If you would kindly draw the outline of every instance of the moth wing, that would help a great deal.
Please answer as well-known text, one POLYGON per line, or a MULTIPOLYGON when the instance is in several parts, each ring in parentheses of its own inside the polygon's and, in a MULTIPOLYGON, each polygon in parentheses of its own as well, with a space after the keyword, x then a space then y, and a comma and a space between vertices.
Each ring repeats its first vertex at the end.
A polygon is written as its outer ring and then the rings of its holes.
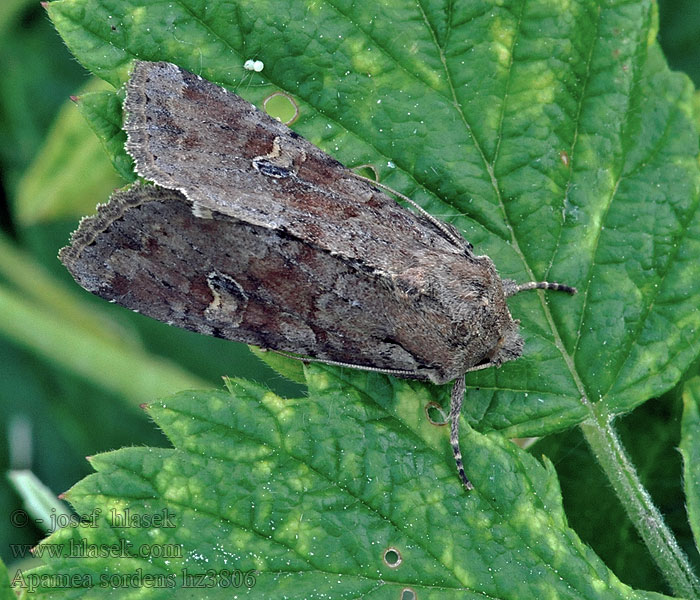
POLYGON ((466 244, 458 245, 424 217, 403 208, 376 187, 358 178, 340 163, 278 121, 231 92, 170 63, 137 62, 127 87, 126 110, 127 151, 133 156, 139 174, 166 188, 180 190, 195 206, 220 212, 255 225, 284 231, 301 239, 313 240, 318 246, 387 273, 395 272, 428 249, 455 254, 468 252, 466 244))
MULTIPOLYGON (((422 353, 435 345, 435 336, 440 334, 439 320, 424 310, 416 310, 415 299, 402 294, 351 263, 275 230, 257 226, 214 211, 205 218, 194 215, 191 203, 179 192, 152 186, 136 185, 127 190, 114 193, 108 204, 100 206, 95 216, 83 219, 69 246, 61 250, 59 257, 79 284, 92 293, 163 322, 205 334, 312 357, 378 368, 408 370, 418 378, 429 378, 432 370, 422 353)), ((445 361, 451 348, 445 348, 445 361)))

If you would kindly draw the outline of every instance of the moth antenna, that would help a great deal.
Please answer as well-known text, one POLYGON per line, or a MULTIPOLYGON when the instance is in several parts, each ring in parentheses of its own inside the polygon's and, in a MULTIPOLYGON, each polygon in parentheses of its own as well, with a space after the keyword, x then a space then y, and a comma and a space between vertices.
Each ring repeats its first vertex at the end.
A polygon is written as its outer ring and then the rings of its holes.
POLYGON ((351 171, 355 177, 366 181, 402 199, 413 207, 425 218, 447 237, 452 242, 459 247, 463 247, 468 244, 465 239, 457 235, 452 231, 441 221, 429 213, 418 204, 410 198, 388 186, 370 178, 363 176, 351 171))
POLYGON ((449 418, 450 422, 450 440, 459 477, 467 492, 475 488, 466 475, 463 464, 463 460, 459 443, 459 421, 464 395, 466 388, 465 378, 462 376, 455 380, 451 393, 451 398, 449 418))
POLYGON ((577 289, 574 287, 554 282, 530 282, 522 284, 518 284, 512 280, 503 280, 503 286, 506 297, 512 296, 520 292, 537 289, 560 291, 562 291, 573 295, 577 293, 577 289))
POLYGON ((415 379, 416 373, 408 370, 394 369, 386 369, 338 361, 309 357, 295 355, 284 351, 276 350, 269 350, 275 353, 285 357, 308 363, 310 362, 336 366, 346 367, 361 370, 376 372, 384 374, 415 379))

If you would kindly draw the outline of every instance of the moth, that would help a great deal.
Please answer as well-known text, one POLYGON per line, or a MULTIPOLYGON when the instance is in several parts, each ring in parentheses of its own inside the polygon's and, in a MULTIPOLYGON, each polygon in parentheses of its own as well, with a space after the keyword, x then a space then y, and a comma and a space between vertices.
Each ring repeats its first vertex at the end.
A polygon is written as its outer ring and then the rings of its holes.
POLYGON ((85 218, 59 256, 80 286, 104 298, 164 322, 194 331, 320 361, 441 384, 453 381, 450 411, 450 437, 459 476, 466 489, 473 488, 462 467, 458 428, 467 372, 497 366, 522 355, 523 341, 505 299, 521 291, 539 288, 575 292, 574 288, 556 283, 534 282, 521 285, 500 278, 490 257, 474 253, 472 245, 452 226, 429 215, 414 204, 414 211, 401 206, 375 183, 357 175, 293 131, 233 93, 167 62, 136 62, 126 88, 126 150, 134 159, 137 173, 156 185, 137 184, 114 194, 95 216, 85 218))

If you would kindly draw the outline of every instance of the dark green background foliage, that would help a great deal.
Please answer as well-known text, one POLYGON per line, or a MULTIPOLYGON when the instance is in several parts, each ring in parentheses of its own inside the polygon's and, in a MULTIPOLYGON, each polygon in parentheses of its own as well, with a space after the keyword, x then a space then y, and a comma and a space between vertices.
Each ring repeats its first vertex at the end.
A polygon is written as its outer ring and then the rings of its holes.
MULTIPOLYGON (((119 91, 90 77, 60 40, 44 9, 33 2, 6 0, 0 7, 0 226, 0 405, 5 439, 22 423, 31 422, 33 458, 27 462, 0 445, 1 468, 31 468, 50 489, 60 493, 97 470, 73 489, 68 498, 79 513, 133 497, 141 513, 178 505, 178 529, 155 540, 152 529, 132 533, 143 541, 182 544, 222 568, 229 562, 261 571, 252 593, 311 595, 313 590, 394 599, 407 584, 422 598, 537 597, 549 592, 564 597, 655 597, 626 587, 670 593, 575 425, 594 414, 580 399, 584 391, 598 415, 623 415, 652 397, 660 396, 615 421, 634 463, 691 561, 699 564, 684 504, 693 516, 695 497, 681 486, 681 393, 680 378, 697 354, 699 335, 697 137, 690 111, 692 90, 684 78, 668 73, 664 60, 700 84, 700 9, 693 0, 659 1, 659 48, 645 43, 655 31, 655 13, 647 2, 572 2, 570 18, 535 3, 513 2, 515 11, 479 12, 476 0, 471 18, 453 19, 450 31, 439 3, 362 3, 363 9, 341 2, 239 3, 213 2, 203 18, 197 2, 154 2, 146 13, 130 12, 136 0, 64 0, 49 7, 51 18, 80 63, 117 88, 125 79, 130 58, 172 60, 257 102, 280 88, 301 105, 295 129, 349 165, 373 164, 385 181, 460 228, 479 251, 492 255, 503 277, 562 280, 580 286, 576 298, 522 296, 510 302, 514 315, 522 320, 527 355, 502 369, 470 376, 465 418, 475 430, 465 435, 467 465, 478 490, 466 498, 454 475, 445 429, 426 425, 422 407, 431 400, 445 401, 446 389, 335 369, 309 368, 270 359, 293 383, 250 354, 244 346, 183 332, 109 305, 78 290, 55 257, 79 219, 133 177, 121 144, 119 91), (403 567, 393 572, 380 562, 382 544, 404 548, 403 567), (184 389, 222 388, 221 375, 238 377, 228 391, 176 395, 165 403, 155 401, 184 389), (502 437, 547 435, 526 456, 502 437), (264 58, 266 70, 255 76, 241 69, 245 58, 264 58), (168 440, 137 406, 144 401, 168 440), (83 457, 127 446, 88 462, 83 457), (78 109, 66 99, 81 94, 78 109)), ((8 543, 37 543, 44 535, 36 528, 13 528, 5 516, 22 503, 4 479, 0 486, 0 558, 16 568, 8 543)), ((159 561, 99 561, 79 563, 81 570, 129 572, 144 564, 163 574, 181 568, 159 561)), ((692 444, 694 387, 686 392, 685 453, 692 444)), ((70 561, 53 561, 47 569, 76 569, 70 561)), ((69 530, 55 535, 54 542, 76 534, 69 530)), ((90 540, 105 542, 101 529, 90 540)))

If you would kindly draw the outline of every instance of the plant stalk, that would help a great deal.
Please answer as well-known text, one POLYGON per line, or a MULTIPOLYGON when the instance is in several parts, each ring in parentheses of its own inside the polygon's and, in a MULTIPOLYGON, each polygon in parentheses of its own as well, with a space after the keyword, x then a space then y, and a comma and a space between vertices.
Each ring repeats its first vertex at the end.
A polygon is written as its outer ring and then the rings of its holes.
POLYGON ((596 420, 583 423, 581 429, 596 458, 606 474, 627 513, 647 547, 653 559, 663 574, 675 595, 690 600, 700 599, 700 581, 693 571, 689 562, 640 479, 612 425, 610 415, 602 415, 596 420))

